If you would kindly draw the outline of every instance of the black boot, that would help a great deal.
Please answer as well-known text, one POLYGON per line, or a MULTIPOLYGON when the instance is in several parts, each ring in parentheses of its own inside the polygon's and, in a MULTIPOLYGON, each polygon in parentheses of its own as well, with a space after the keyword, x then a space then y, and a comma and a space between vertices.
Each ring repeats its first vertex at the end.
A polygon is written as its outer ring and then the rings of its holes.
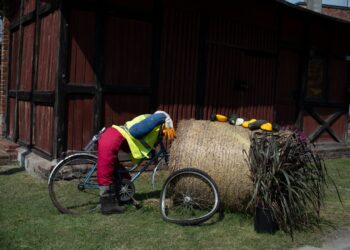
POLYGON ((126 207, 124 206, 120 206, 118 203, 118 202, 115 197, 115 192, 113 191, 112 186, 100 186, 100 198, 101 210, 102 214, 109 214, 118 213, 122 213, 126 211, 126 207))

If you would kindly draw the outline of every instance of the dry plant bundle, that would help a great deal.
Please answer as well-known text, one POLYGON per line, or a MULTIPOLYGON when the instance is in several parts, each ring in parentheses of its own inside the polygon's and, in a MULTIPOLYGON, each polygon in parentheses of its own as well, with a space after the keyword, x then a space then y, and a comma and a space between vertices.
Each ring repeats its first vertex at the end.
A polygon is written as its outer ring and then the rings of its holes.
MULTIPOLYGON (((208 173, 215 181, 219 188, 222 202, 225 208, 234 210, 243 211, 251 197, 252 189, 253 185, 248 164, 244 159, 243 150, 249 150, 251 132, 247 129, 238 126, 234 126, 227 123, 214 122, 202 120, 183 120, 178 123, 177 134, 177 138, 173 143, 170 150, 170 156, 169 165, 171 172, 182 168, 191 167, 200 169, 208 173)), ((194 184, 186 184, 191 186, 194 184)), ((202 188, 198 187, 199 191, 202 188)))

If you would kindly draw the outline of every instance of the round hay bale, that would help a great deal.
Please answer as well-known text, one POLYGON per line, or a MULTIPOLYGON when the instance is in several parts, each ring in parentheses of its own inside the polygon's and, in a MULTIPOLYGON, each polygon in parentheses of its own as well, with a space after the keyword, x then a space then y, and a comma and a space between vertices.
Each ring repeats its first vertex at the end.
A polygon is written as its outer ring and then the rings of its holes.
POLYGON ((247 203, 251 199, 252 185, 249 167, 244 157, 243 150, 249 151, 251 130, 238 126, 234 126, 226 123, 198 120, 182 120, 178 123, 177 136, 170 149, 169 169, 173 171, 183 168, 192 167, 200 169, 206 172, 214 179, 218 186, 222 201, 225 208, 235 210, 241 211, 245 210, 247 203))

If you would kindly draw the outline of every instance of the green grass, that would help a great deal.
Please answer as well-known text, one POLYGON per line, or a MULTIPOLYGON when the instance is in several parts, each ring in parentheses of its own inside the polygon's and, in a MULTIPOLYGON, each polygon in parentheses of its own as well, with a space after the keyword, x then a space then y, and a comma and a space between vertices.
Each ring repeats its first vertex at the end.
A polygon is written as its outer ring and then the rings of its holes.
MULTIPOLYGON (((0 165, 0 249, 155 249, 173 248, 188 249, 290 249, 305 245, 320 246, 325 235, 337 228, 350 225, 350 159, 327 161, 330 176, 336 181, 343 200, 343 208, 338 201, 334 187, 329 185, 325 207, 322 212, 322 230, 313 229, 303 232, 297 232, 293 241, 290 236, 282 232, 278 232, 274 235, 262 234, 255 233, 253 226, 253 218, 243 214, 226 212, 221 220, 217 214, 209 223, 200 226, 184 227, 163 222, 157 206, 145 204, 139 211, 130 205, 126 214, 104 216, 99 213, 81 216, 73 216, 61 214, 53 206, 49 197, 46 182, 31 176, 17 168, 11 170, 3 171, 0 165)), ((150 198, 158 196, 160 192, 152 192, 149 176, 143 176, 136 186, 138 197, 146 197, 150 198)))

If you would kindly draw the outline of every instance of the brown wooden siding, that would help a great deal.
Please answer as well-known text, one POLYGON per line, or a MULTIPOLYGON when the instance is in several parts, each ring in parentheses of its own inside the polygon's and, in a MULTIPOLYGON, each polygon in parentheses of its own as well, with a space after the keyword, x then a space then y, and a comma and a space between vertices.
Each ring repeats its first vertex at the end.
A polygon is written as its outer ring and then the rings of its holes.
POLYGON ((36 0, 24 0, 24 14, 27 14, 35 10, 36 6, 36 0))
POLYGON ((22 55, 20 81, 19 90, 26 91, 31 91, 32 87, 32 79, 33 69, 32 71, 33 55, 34 41, 35 23, 32 23, 24 27, 23 35, 25 38, 23 41, 23 50, 22 55))
POLYGON ((127 121, 133 118, 137 115, 147 113, 149 112, 149 97, 147 96, 121 95, 117 95, 105 94, 103 103, 104 111, 104 126, 108 127, 114 124, 118 125, 123 124, 127 121))
POLYGON ((16 90, 16 88, 17 74, 16 76, 17 70, 18 57, 19 49, 19 31, 17 30, 11 34, 11 54, 10 73, 9 90, 16 90))
POLYGON ((16 110, 15 112, 16 104, 16 99, 14 98, 9 98, 9 103, 8 114, 9 118, 8 127, 8 137, 11 139, 15 139, 15 118, 16 110))
POLYGON ((242 115, 242 110, 240 110, 243 100, 240 98, 243 93, 236 90, 235 85, 236 80, 243 80, 242 69, 243 69, 242 60, 244 53, 241 51, 230 47, 214 44, 209 47, 208 66, 208 71, 204 111, 204 119, 208 119, 211 113, 217 113, 227 115, 234 113, 242 115))
POLYGON ((183 13, 174 10, 166 9, 164 15, 163 34, 161 54, 160 73, 160 81, 158 93, 158 108, 166 111, 176 120, 193 118, 195 116, 196 102, 196 91, 198 56, 199 30, 200 26, 200 15, 197 13, 183 13))
POLYGON ((96 17, 95 13, 91 12, 83 11, 79 11, 73 10, 70 17, 70 44, 69 77, 69 82, 75 83, 86 84, 91 84, 95 83, 93 68, 93 62, 95 54, 95 37, 96 17))
POLYGON ((295 48, 300 47, 303 45, 304 38, 304 31, 305 27, 304 24, 304 19, 301 19, 299 15, 294 15, 290 14, 286 15, 283 14, 282 13, 280 23, 281 21, 280 40, 284 46, 290 46, 295 48))
POLYGON ((348 79, 349 63, 343 60, 340 60, 332 59, 329 65, 329 82, 333 83, 337 83, 337 87, 329 87, 328 97, 329 101, 334 102, 340 102, 346 100, 347 96, 347 92, 343 90, 347 89, 348 83, 348 79))
POLYGON ((204 119, 208 119, 211 113, 221 113, 227 115, 234 113, 247 118, 255 118, 273 120, 273 102, 275 66, 276 62, 275 54, 277 50, 277 38, 273 30, 240 23, 235 20, 216 18, 211 20, 209 27, 209 50, 207 74, 206 95, 206 101, 204 109, 204 119), (235 84, 239 81, 247 83, 247 90, 239 90, 235 84))
POLYGON ((308 29, 309 29, 308 35, 309 37, 308 41, 310 43, 308 44, 309 48, 317 50, 323 52, 323 51, 327 51, 329 48, 331 29, 327 22, 312 20, 314 21, 310 21, 308 29))
POLYGON ((94 104, 94 100, 91 96, 83 95, 69 95, 67 98, 67 123, 68 121, 67 130, 67 149, 81 149, 90 141, 93 130, 93 126, 94 104))
POLYGON ((59 12, 55 11, 41 19, 41 28, 39 38, 39 50, 38 67, 38 71, 37 90, 46 91, 55 90, 57 75, 58 44, 59 26, 59 12))
POLYGON ((277 122, 283 125, 292 125, 296 122, 297 110, 296 96, 298 92, 299 78, 299 64, 300 60, 298 51, 286 49, 281 49, 279 55, 279 60, 277 81, 276 88, 276 122, 277 122))
POLYGON ((105 30, 105 49, 104 53, 105 57, 105 83, 109 85, 131 84, 144 85, 150 85, 151 78, 152 56, 152 24, 141 21, 109 16, 106 17, 105 30))
POLYGON ((19 138, 18 136, 19 141, 26 144, 30 144, 31 140, 30 136, 31 134, 31 102, 22 101, 18 101, 18 130, 19 138))
POLYGON ((40 105, 36 105, 35 108, 35 120, 34 137, 34 141, 33 143, 35 147, 36 148, 48 154, 48 155, 52 155, 53 151, 53 143, 54 139, 53 135, 54 113, 54 108, 50 106, 40 105))

